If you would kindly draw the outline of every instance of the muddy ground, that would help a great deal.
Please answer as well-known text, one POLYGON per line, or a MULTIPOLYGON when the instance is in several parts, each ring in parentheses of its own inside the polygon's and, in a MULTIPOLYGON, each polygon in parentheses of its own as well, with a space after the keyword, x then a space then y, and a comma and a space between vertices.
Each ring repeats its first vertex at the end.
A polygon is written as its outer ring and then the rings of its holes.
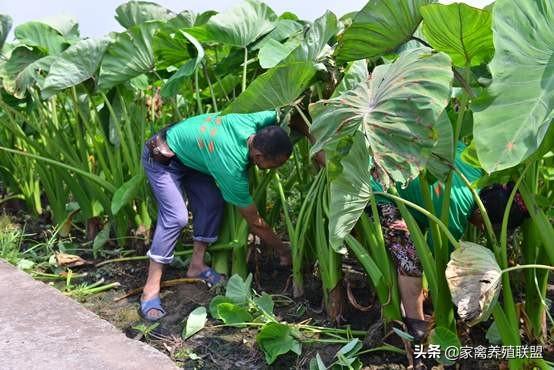
MULTIPOLYGON (((146 277, 146 261, 130 262, 109 264, 98 269, 83 268, 89 272, 88 280, 93 281, 102 277, 108 282, 117 281, 123 285, 119 288, 87 298, 82 304, 135 339, 144 341, 170 356, 183 369, 308 369, 310 361, 318 352, 326 364, 330 364, 340 345, 303 345, 300 357, 291 353, 281 356, 271 367, 266 364, 263 353, 255 346, 255 329, 222 327, 220 322, 209 317, 206 328, 184 342, 181 338, 184 322, 190 312, 200 305, 207 307, 212 297, 221 292, 221 288, 209 288, 203 283, 189 283, 163 289, 161 297, 168 314, 163 320, 162 324, 147 336, 133 328, 143 323, 137 312, 139 294, 114 302, 128 291, 141 287, 146 277)), ((306 297, 276 305, 276 314, 282 320, 293 324, 310 318, 312 324, 320 326, 332 326, 322 311, 320 285, 314 277, 306 275, 306 297)), ((348 303, 345 308, 344 319, 356 330, 366 330, 380 317, 380 308, 365 281, 361 280, 349 269, 351 288, 360 306, 369 307, 369 311, 361 312, 348 303)), ((254 282, 255 289, 259 292, 290 295, 289 272, 282 269, 274 269, 271 260, 265 260, 257 269, 251 265, 251 271, 259 271, 254 282)), ((408 362, 405 356, 389 352, 378 352, 361 356, 366 369, 408 369, 408 362)), ((469 361, 453 368, 470 369, 498 369, 500 364, 493 361, 485 362, 469 361)), ((486 344, 485 331, 478 328, 466 336, 465 343, 486 344)), ((165 280, 185 277, 185 268, 170 265, 164 276, 165 280)), ((403 348, 402 341, 393 333, 386 338, 387 343, 403 348)), ((427 368, 442 368, 435 363, 428 361, 427 368)))
MULTIPOLYGON (((137 313, 139 294, 118 300, 131 290, 142 287, 146 279, 147 260, 112 263, 98 268, 89 265, 73 268, 74 273, 87 273, 87 277, 74 283, 84 282, 93 283, 102 278, 108 283, 118 281, 122 286, 112 290, 82 299, 80 303, 111 323, 132 338, 144 341, 170 356, 177 365, 185 369, 308 369, 310 360, 318 353, 326 364, 330 364, 340 345, 303 345, 301 356, 290 353, 280 357, 271 367, 266 364, 263 353, 257 348, 255 341, 256 331, 252 329, 221 327, 221 323, 208 316, 208 321, 204 329, 185 341, 181 339, 184 322, 191 311, 202 305, 207 307, 212 297, 222 292, 216 288, 210 289, 203 283, 183 284, 161 290, 161 299, 168 314, 161 325, 147 336, 135 328, 144 323, 137 313)), ((380 318, 380 307, 365 276, 360 273, 361 269, 352 260, 344 265, 351 290, 359 306, 369 308, 362 312, 347 301, 344 313, 344 322, 350 324, 353 329, 366 331, 380 318)), ((291 323, 297 323, 310 318, 310 324, 321 326, 333 326, 322 311, 321 287, 315 275, 307 274, 305 278, 305 298, 284 300, 276 305, 275 312, 279 319, 291 323)), ((254 272, 254 288, 258 293, 283 294, 290 297, 292 288, 288 282, 290 271, 274 268, 277 264, 274 257, 254 254, 248 269, 254 272)), ((409 369, 406 356, 389 352, 376 352, 360 357, 366 369, 409 369)), ((26 230, 38 240, 49 239, 50 222, 19 214, 16 218, 21 226, 26 225, 26 230)), ((467 346, 489 345, 485 335, 490 321, 469 330, 460 326, 459 331, 463 344, 467 346)), ((473 360, 458 364, 450 368, 479 370, 505 368, 506 364, 493 361, 473 360)), ((167 267, 163 280, 184 278, 186 269, 182 262, 167 267)), ((385 342, 403 349, 402 341, 396 334, 387 335, 385 342)), ((554 360, 554 351, 546 347, 545 356, 550 361, 554 360)), ((82 254, 91 247, 76 252, 86 259, 93 259, 90 255, 82 254)), ((373 332, 371 336, 381 339, 385 336, 383 332, 373 332)), ((550 285, 548 296, 554 300, 554 285, 550 285)), ((443 368, 435 363, 428 361, 427 368, 443 368)), ((23 250, 34 243, 28 239, 29 245, 22 244, 23 250)), ((78 246, 81 242, 74 239, 72 243, 78 246)), ((428 302, 429 314, 433 310, 428 302)), ((63 290, 63 281, 59 285, 63 290)))
MULTIPOLYGON (((206 328, 184 342, 181 338, 184 322, 190 312, 199 306, 207 306, 213 296, 221 292, 221 288, 209 288, 203 283, 188 283, 162 290, 161 297, 168 314, 163 320, 161 327, 155 329, 153 334, 145 336, 132 328, 143 322, 137 312, 139 294, 116 302, 113 301, 128 291, 141 286, 146 276, 146 261, 111 264, 97 270, 91 269, 88 277, 92 280, 102 277, 107 281, 119 281, 122 287, 85 299, 82 304, 123 331, 129 336, 146 342, 167 354, 180 366, 186 369, 300 369, 308 368, 310 359, 319 353, 325 363, 333 363, 332 358, 341 345, 304 345, 301 357, 291 354, 282 356, 271 366, 266 365, 263 353, 255 347, 255 329, 220 327, 221 322, 209 317, 206 328)), ((313 325, 330 326, 321 308, 321 296, 316 293, 320 288, 316 280, 307 278, 307 297, 294 302, 284 302, 276 306, 276 313, 279 318, 288 322, 299 322, 311 317, 313 325)), ((271 294, 290 294, 289 273, 281 269, 273 270, 267 261, 259 271, 264 271, 253 284, 258 292, 264 291, 271 294), (288 285, 288 291, 282 291, 288 285)), ((403 356, 385 353, 378 355, 373 355, 364 359, 369 369, 403 369, 407 364, 403 356)), ((379 307, 374 307, 370 313, 357 314, 348 309, 344 319, 355 318, 357 328, 367 328, 372 317, 376 319, 379 314, 379 307)), ((167 280, 185 277, 185 269, 170 266, 163 277, 167 280)), ((359 297, 361 301, 370 297, 359 297)))

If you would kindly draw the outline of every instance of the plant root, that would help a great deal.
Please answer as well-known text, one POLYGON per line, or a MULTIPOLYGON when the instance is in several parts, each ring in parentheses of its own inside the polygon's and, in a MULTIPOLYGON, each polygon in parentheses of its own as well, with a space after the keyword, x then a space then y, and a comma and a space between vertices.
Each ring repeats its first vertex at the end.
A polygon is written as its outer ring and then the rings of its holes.
POLYGON ((346 278, 347 292, 347 297, 350 304, 356 309, 363 312, 366 312, 372 309, 373 305, 365 306, 360 305, 357 301, 351 289, 351 285, 349 280, 347 279, 346 278))

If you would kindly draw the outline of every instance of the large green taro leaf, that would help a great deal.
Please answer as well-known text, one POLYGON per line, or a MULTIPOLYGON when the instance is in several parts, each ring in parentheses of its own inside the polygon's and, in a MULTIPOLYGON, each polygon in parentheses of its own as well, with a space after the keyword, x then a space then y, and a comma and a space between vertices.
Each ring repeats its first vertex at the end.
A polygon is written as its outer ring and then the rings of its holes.
POLYGON ((8 15, 0 14, 0 50, 1 50, 8 35, 13 23, 12 18, 8 15))
POLYGON ((337 86, 334 91, 332 97, 338 96, 344 92, 352 89, 362 82, 367 80, 369 76, 367 61, 364 59, 348 63, 341 81, 337 86))
POLYGON ((125 28, 129 28, 135 25, 150 21, 166 21, 175 16, 171 11, 156 3, 143 1, 130 1, 117 7, 115 19, 125 28))
POLYGON ((336 57, 339 62, 351 61, 366 58, 378 57, 395 49, 410 38, 421 21, 420 7, 435 1, 433 0, 371 0, 355 16, 351 26, 340 36, 339 45, 336 51, 336 57))
POLYGON ((316 70, 312 62, 295 62, 289 64, 277 66, 269 70, 256 78, 240 96, 224 110, 223 114, 232 113, 244 113, 260 111, 291 104, 309 85, 316 72, 316 70))
POLYGON ((156 63, 156 69, 165 69, 171 66, 179 67, 186 61, 190 59, 197 54, 197 49, 194 44, 190 42, 191 35, 183 31, 180 25, 181 21, 170 21, 169 23, 163 24, 155 34, 152 42, 156 63))
POLYGON ((256 78, 240 96, 224 110, 224 113, 245 113, 285 106, 293 103, 298 97, 310 84, 316 73, 317 58, 327 46, 327 42, 336 32, 336 16, 332 13, 327 11, 322 17, 316 19, 304 35, 304 39, 298 47, 289 54, 287 58, 276 66, 256 78))
POLYGON ((193 35, 203 41, 215 41, 240 47, 246 47, 258 39, 274 29, 277 17, 273 10, 263 3, 256 0, 246 0, 226 11, 213 16, 204 25, 188 31, 193 35))
POLYGON ((36 21, 30 21, 32 22, 27 22, 18 26, 14 30, 14 34, 17 40, 28 46, 37 47, 51 55, 60 53, 68 44, 62 35, 54 28, 44 23, 36 21))
POLYGON ((443 181, 451 168, 451 165, 454 161, 453 130, 451 122, 445 109, 439 117, 435 125, 437 140, 437 144, 432 148, 431 157, 427 164, 427 170, 436 178, 443 181))
POLYGON ((417 176, 420 170, 426 166, 438 139, 437 121, 449 101, 452 74, 450 58, 444 53, 433 53, 427 48, 407 50, 393 63, 376 67, 370 79, 332 99, 312 104, 310 111, 315 118, 310 130, 318 142, 311 148, 313 153, 325 148, 339 136, 347 134, 352 135, 357 129, 362 131, 368 143, 377 173, 385 185, 390 184, 390 180, 404 184, 417 176))
POLYGON ((259 50, 258 57, 259 63, 261 67, 265 69, 272 68, 279 64, 283 60, 295 49, 297 48, 300 43, 300 41, 296 39, 290 40, 284 43, 281 43, 272 39, 267 42, 263 44, 265 45, 259 50))
POLYGON ((151 72, 154 67, 154 59, 152 47, 152 41, 153 35, 160 24, 156 22, 148 22, 134 26, 125 32, 117 34, 115 41, 110 44, 107 49, 101 64, 98 83, 99 88, 103 90, 107 90, 121 83, 145 73, 151 72))
POLYGON ((452 59, 454 65, 459 66, 469 65, 473 66, 488 62, 494 53, 494 48, 492 40, 491 15, 490 11, 477 9, 462 3, 449 4, 451 5, 432 4, 421 7, 420 11, 423 17, 423 34, 434 49, 447 53, 452 59))
POLYGON ((46 61, 51 61, 52 56, 47 60, 45 60, 45 53, 37 48, 30 48, 26 46, 19 46, 12 50, 10 55, 7 61, 0 65, 0 75, 2 79, 3 87, 11 94, 18 98, 23 98, 26 92, 27 88, 31 86, 35 81, 35 77, 38 78, 47 72, 49 65, 44 63, 46 61))
POLYGON ((293 20, 285 19, 279 19, 276 23, 275 28, 265 36, 252 47, 253 50, 257 50, 262 48, 265 44, 271 41, 281 41, 286 39, 292 36, 300 33, 303 29, 302 24, 293 20))
POLYGON ((540 145, 554 117, 554 3, 550 0, 532 0, 522 1, 498 0, 493 7, 493 24, 495 55, 489 66, 493 80, 486 97, 472 105, 474 113, 474 136, 479 159, 484 169, 489 172, 497 171, 515 166, 535 152, 540 145))
POLYGON ((41 22, 51 27, 57 31, 70 43, 76 42, 80 39, 79 26, 77 21, 75 18, 65 15, 61 15, 59 16, 44 18, 41 22))
POLYGON ((371 195, 370 174, 370 159, 367 144, 361 131, 357 131, 353 137, 351 146, 347 154, 340 160, 341 172, 331 180, 329 196, 329 225, 330 245, 335 251, 339 251, 342 245, 343 240, 350 232, 358 220, 367 204, 371 195))
POLYGON ((325 50, 329 41, 337 32, 338 28, 336 15, 330 11, 326 11, 322 16, 315 20, 304 36, 304 39, 300 45, 291 53, 287 59, 287 61, 294 61, 301 60, 305 61, 309 60, 316 61, 321 53, 325 50))
POLYGON ((41 95, 45 98, 51 97, 59 91, 78 84, 93 77, 96 73, 109 42, 106 37, 101 39, 88 39, 82 40, 67 49, 57 57, 51 67, 42 87, 41 95))
POLYGON ((35 61, 27 66, 19 73, 15 79, 15 90, 13 95, 21 99, 31 87, 37 86, 41 88, 44 82, 44 77, 48 74, 50 66, 58 58, 55 56, 49 55, 35 61))
POLYGON ((193 46, 196 51, 196 56, 188 60, 167 80, 162 89, 161 94, 163 97, 167 97, 176 95, 179 89, 187 78, 191 76, 201 63, 204 57, 204 50, 202 46, 194 37, 183 31, 179 31, 179 34, 183 35, 189 43, 193 46))

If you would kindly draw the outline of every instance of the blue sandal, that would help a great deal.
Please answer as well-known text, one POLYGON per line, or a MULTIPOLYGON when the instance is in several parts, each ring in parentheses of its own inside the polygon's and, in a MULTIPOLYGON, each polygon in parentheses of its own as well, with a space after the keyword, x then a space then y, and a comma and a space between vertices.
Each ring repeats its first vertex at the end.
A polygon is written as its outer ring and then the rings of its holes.
POLYGON ((223 276, 214 271, 213 269, 208 267, 208 268, 197 275, 197 278, 203 280, 210 288, 218 284, 223 281, 223 276))
POLYGON ((162 307, 160 298, 161 297, 157 296, 147 301, 140 301, 140 306, 138 311, 140 316, 145 320, 150 322, 154 322, 158 321, 166 315, 166 311, 162 307), (161 316, 157 317, 148 317, 148 312, 153 309, 157 310, 161 312, 161 316))

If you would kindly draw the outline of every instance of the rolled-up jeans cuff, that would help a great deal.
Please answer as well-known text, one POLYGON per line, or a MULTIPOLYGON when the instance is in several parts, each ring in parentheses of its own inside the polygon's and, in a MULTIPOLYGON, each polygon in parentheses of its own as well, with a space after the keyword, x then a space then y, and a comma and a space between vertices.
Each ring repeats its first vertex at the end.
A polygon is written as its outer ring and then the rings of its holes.
POLYGON ((202 242, 210 244, 216 242, 218 238, 217 236, 213 237, 194 236, 193 236, 193 240, 196 241, 202 242))
POLYGON ((158 263, 165 264, 170 264, 174 259, 174 255, 172 255, 168 257, 160 256, 152 254, 150 250, 147 252, 147 256, 152 260, 158 263))

